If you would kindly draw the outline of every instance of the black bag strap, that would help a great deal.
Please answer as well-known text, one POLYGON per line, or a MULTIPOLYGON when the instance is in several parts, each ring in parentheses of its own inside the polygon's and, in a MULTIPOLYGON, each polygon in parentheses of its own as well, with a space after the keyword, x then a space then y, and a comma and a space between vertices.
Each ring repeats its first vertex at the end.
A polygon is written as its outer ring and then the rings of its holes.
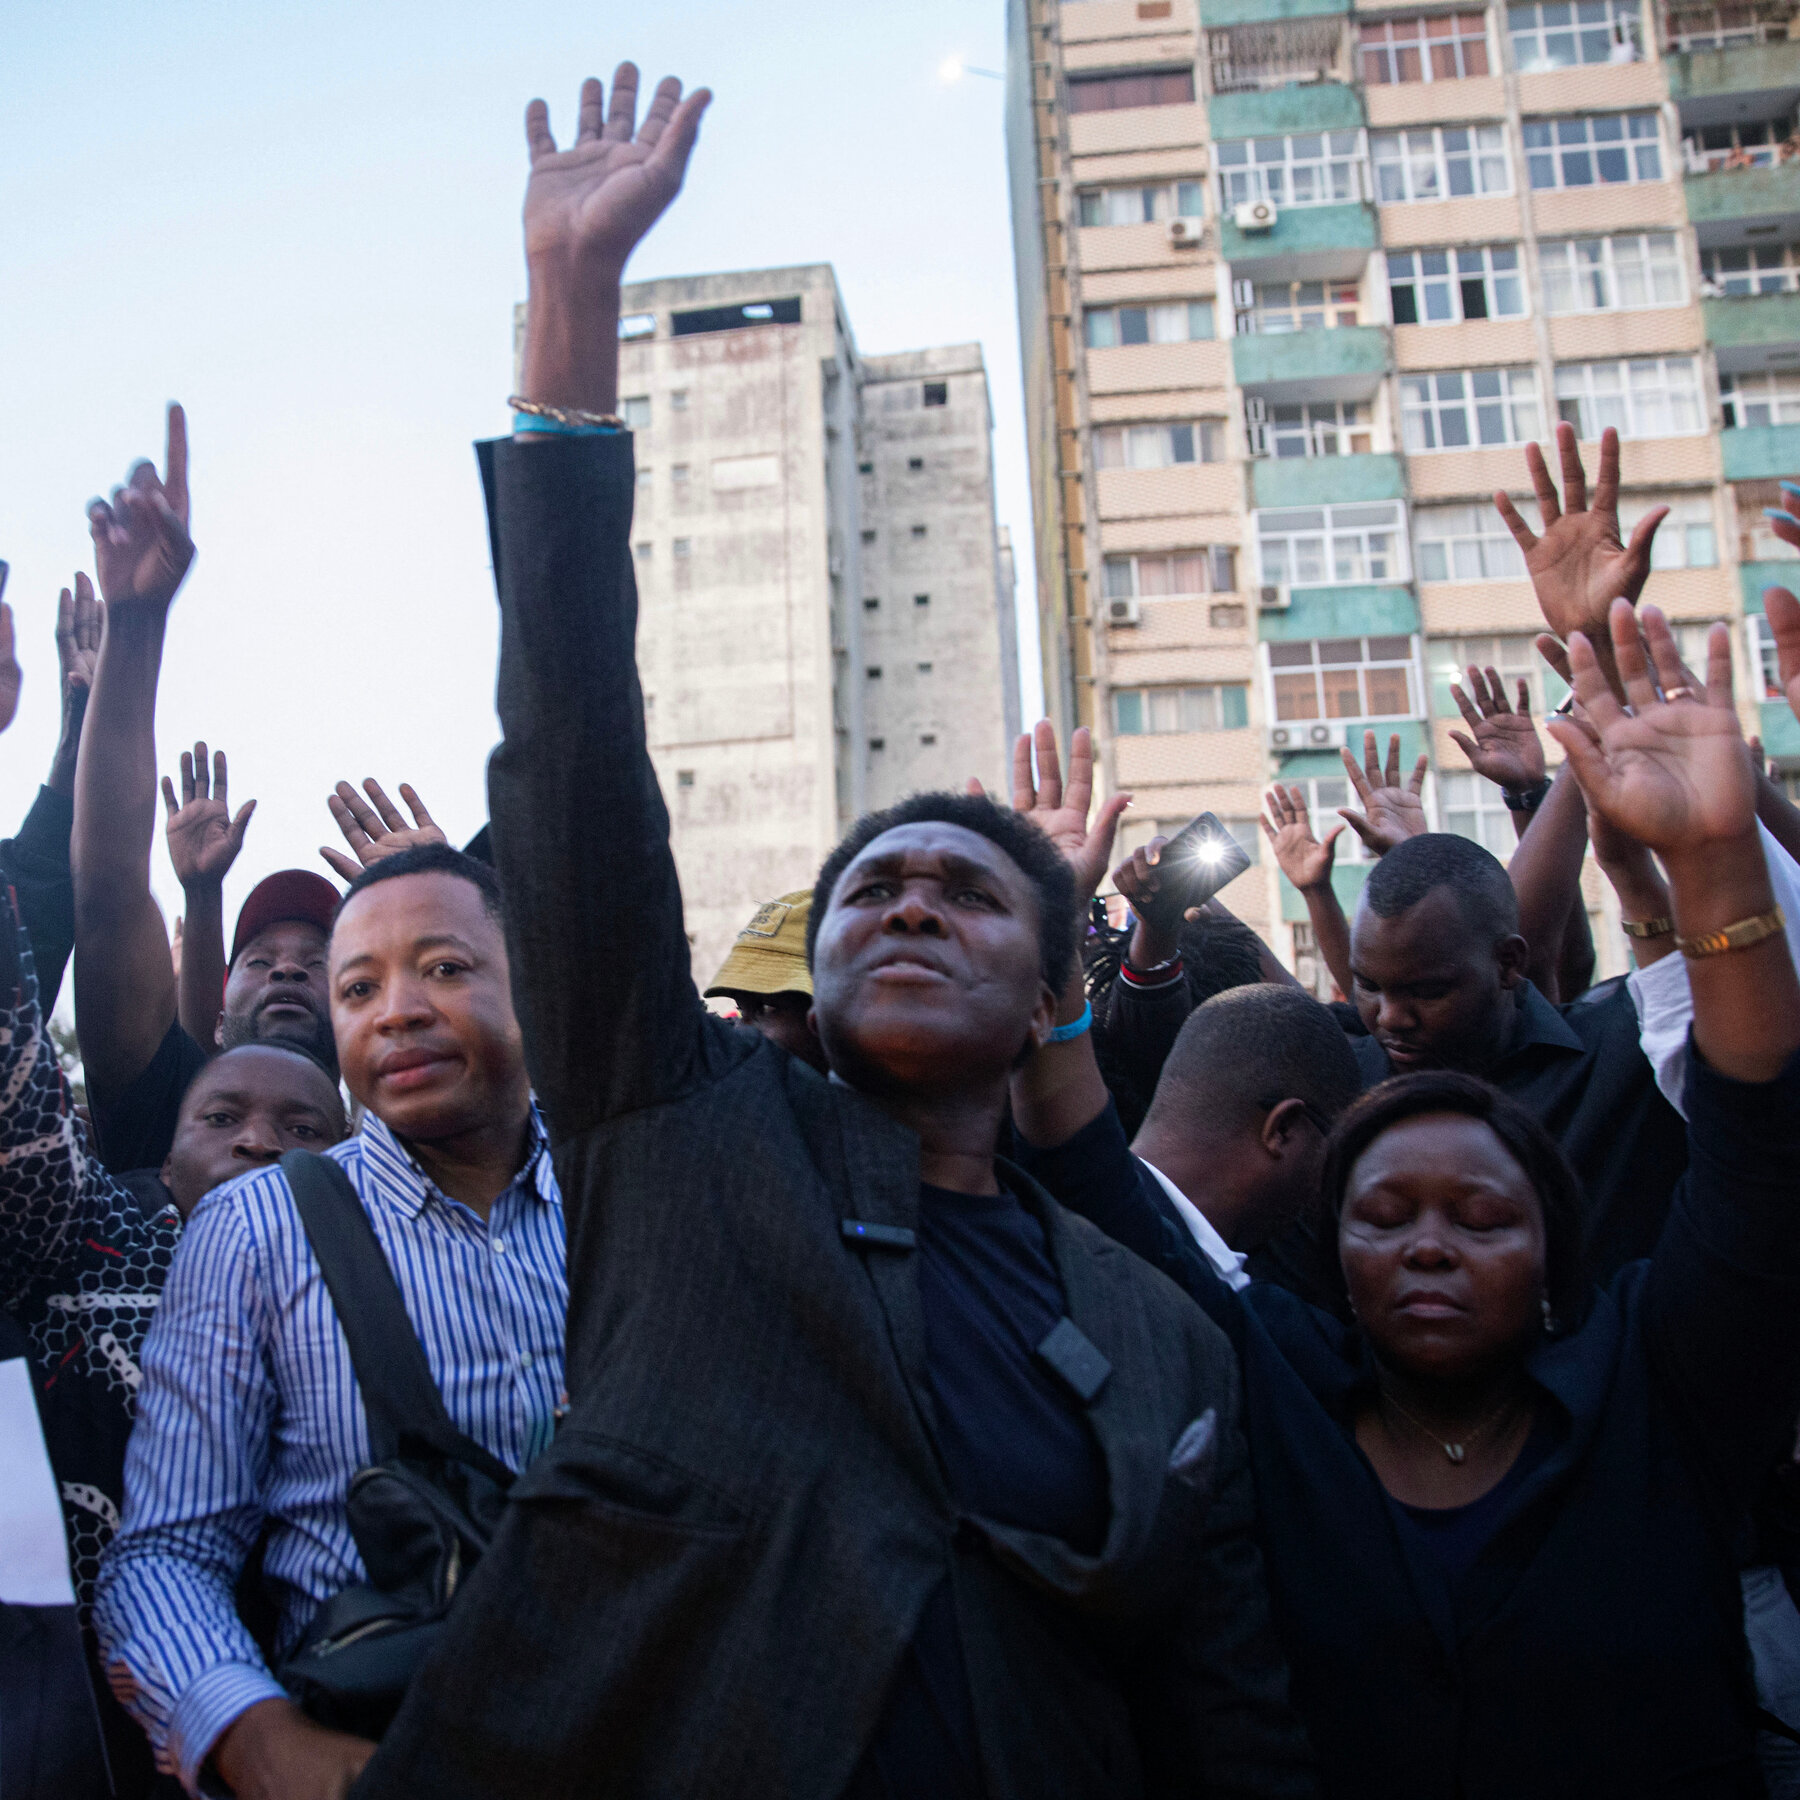
POLYGON ((303 1150, 290 1150, 279 1159, 346 1337, 365 1406, 374 1462, 385 1462, 398 1455, 403 1435, 480 1470, 504 1487, 513 1480, 512 1472, 454 1425, 449 1416, 392 1271, 361 1200, 342 1167, 333 1159, 303 1150))

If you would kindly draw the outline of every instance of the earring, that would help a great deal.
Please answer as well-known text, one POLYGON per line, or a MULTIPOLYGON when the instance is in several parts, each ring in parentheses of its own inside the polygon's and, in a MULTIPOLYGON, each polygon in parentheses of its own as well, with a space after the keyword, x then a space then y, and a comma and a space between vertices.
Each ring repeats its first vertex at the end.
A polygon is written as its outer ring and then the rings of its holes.
POLYGON ((1541 1300, 1541 1306, 1543 1329, 1547 1335, 1554 1335, 1558 1326, 1547 1294, 1541 1300))

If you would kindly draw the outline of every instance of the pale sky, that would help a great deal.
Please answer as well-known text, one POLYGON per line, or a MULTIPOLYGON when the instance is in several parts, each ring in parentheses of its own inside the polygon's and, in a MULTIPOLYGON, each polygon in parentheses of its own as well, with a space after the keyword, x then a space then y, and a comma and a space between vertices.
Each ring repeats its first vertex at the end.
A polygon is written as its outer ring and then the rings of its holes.
MULTIPOLYGON (((483 766, 498 733, 492 710, 496 617, 471 440, 507 429, 511 307, 525 292, 517 221, 526 168, 521 119, 528 98, 546 97, 560 142, 568 141, 580 79, 631 55, 650 87, 665 72, 716 91, 685 189, 627 272, 637 278, 820 261, 834 263, 860 348, 873 353, 973 339, 983 343, 996 413, 1000 516, 1018 545, 1026 717, 1039 695, 1027 488, 999 81, 939 76, 946 57, 1002 67, 1002 0, 762 7, 706 0, 648 8, 395 3, 103 4, 7 8, 0 42, 0 557, 7 559, 25 683, 19 717, 0 743, 0 834, 16 829, 47 766, 56 731, 55 594, 90 557, 83 507, 145 454, 162 459, 162 405, 178 397, 189 411, 196 564, 173 612, 157 717, 162 771, 198 736, 230 755, 232 803, 260 802, 226 895, 228 922, 253 881, 339 842, 323 800, 336 778, 411 781, 459 844, 485 819, 483 766)), ((181 910, 158 827, 152 877, 167 914, 181 910)))

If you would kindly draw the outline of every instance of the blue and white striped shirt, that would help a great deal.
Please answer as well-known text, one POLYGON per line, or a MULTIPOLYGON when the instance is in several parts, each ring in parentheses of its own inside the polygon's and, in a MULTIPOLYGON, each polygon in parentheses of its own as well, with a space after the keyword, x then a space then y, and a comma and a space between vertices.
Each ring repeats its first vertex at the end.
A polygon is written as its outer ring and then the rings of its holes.
MULTIPOLYGON (((344 1337, 284 1175, 269 1167, 208 1193, 188 1221, 142 1354, 143 1383, 125 1469, 125 1513, 98 1580, 93 1619, 113 1682, 169 1767, 193 1790, 206 1755, 226 1727, 253 1704, 283 1694, 235 1611, 234 1585, 266 1517, 265 1579, 279 1606, 279 1650, 293 1646, 323 1601, 366 1575, 346 1520, 350 1476, 371 1459, 365 1413, 344 1337)), ((366 1206, 454 1423, 511 1467, 521 1470, 548 1443, 562 1390, 567 1289, 562 1204, 541 1124, 533 1115, 533 1152, 487 1220, 438 1191, 381 1121, 370 1116, 361 1135, 333 1149, 366 1206)))

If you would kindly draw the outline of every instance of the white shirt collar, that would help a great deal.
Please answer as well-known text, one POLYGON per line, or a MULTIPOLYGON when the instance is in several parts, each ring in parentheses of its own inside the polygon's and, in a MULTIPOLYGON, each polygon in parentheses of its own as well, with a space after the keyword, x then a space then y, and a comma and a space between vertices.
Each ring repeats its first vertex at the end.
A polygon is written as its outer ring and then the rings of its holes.
POLYGON ((1140 1157, 1139 1162, 1160 1184, 1170 1199, 1189 1232, 1220 1278, 1236 1292, 1250 1285, 1250 1278, 1245 1272, 1246 1257, 1231 1248, 1206 1217, 1159 1168, 1140 1157))

